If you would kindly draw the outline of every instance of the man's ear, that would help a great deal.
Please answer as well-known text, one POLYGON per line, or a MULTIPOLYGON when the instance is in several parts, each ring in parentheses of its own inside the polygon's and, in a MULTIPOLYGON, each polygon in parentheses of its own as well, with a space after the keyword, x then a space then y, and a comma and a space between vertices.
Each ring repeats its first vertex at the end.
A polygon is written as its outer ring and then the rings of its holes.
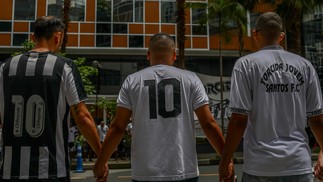
POLYGON ((148 61, 150 61, 150 52, 148 51, 146 55, 148 61))
POLYGON ((283 32, 281 32, 279 37, 278 40, 279 42, 283 41, 285 37, 285 33, 283 32))
POLYGON ((177 58, 177 53, 175 49, 172 54, 172 59, 174 62, 177 58))
POLYGON ((34 33, 33 34, 32 32, 31 37, 32 42, 34 42, 35 44, 36 40, 34 33))

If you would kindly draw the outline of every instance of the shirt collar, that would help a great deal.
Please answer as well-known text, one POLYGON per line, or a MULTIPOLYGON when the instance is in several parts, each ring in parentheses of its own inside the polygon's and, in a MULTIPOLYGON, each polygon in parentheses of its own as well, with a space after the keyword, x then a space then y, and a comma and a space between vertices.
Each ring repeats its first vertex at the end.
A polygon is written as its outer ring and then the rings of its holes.
POLYGON ((262 50, 281 50, 284 48, 282 46, 278 45, 268 45, 270 46, 266 46, 262 48, 260 49, 262 50))

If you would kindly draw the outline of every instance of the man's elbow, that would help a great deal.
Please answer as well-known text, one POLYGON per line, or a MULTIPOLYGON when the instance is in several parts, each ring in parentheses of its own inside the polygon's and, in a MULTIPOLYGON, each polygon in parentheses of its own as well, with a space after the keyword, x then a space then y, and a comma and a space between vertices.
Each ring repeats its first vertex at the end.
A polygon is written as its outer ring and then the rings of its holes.
POLYGON ((247 125, 248 120, 248 116, 246 115, 233 113, 229 123, 229 125, 233 125, 236 128, 241 129, 245 129, 247 125))

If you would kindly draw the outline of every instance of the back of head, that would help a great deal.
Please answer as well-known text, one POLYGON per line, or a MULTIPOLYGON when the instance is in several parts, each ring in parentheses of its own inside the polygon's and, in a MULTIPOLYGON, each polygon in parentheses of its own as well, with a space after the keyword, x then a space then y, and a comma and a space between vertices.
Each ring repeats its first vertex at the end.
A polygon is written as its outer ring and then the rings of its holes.
POLYGON ((172 54, 175 50, 175 43, 172 37, 169 35, 165 33, 160 33, 156 34, 150 38, 149 48, 149 52, 156 58, 156 56, 161 57, 167 56, 171 56, 172 54))
POLYGON ((49 39, 53 36, 55 32, 63 32, 65 28, 65 26, 61 19, 58 18, 53 16, 42 16, 35 21, 34 28, 34 35, 36 40, 44 39, 48 40, 49 39))
POLYGON ((280 16, 273 12, 267 12, 258 17, 255 28, 256 32, 260 32, 268 41, 276 41, 280 35, 283 29, 282 22, 280 16))

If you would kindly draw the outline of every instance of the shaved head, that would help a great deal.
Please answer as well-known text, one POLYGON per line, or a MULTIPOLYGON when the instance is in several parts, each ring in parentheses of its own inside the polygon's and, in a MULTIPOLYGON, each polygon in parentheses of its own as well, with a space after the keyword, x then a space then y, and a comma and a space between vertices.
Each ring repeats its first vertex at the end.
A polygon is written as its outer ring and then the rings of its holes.
POLYGON ((172 37, 169 35, 165 33, 159 33, 157 34, 156 34, 150 38, 148 54, 149 54, 149 59, 152 63, 153 64, 167 64, 171 63, 171 65, 176 58, 175 43, 172 37))
POLYGON ((162 54, 172 53, 174 51, 175 47, 175 43, 172 37, 169 35, 165 33, 159 33, 150 38, 149 49, 150 52, 153 52, 157 54, 159 53, 162 54))
POLYGON ((273 12, 267 12, 265 13, 264 13, 260 16, 258 18, 256 22, 256 26, 255 29, 265 36, 268 40, 268 41, 272 41, 277 40, 283 30, 282 20, 281 20, 280 16, 273 12))

